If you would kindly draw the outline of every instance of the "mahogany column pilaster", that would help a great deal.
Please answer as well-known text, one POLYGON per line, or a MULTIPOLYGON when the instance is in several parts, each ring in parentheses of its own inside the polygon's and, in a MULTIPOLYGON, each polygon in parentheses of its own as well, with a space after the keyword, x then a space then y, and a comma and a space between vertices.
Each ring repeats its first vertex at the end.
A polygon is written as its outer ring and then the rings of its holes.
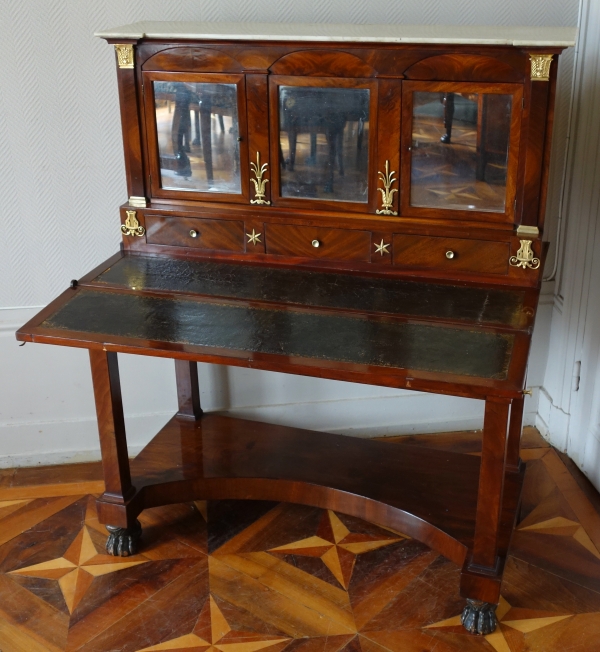
POLYGON ((90 349, 90 360, 100 440, 105 486, 105 491, 101 500, 113 504, 124 505, 135 493, 131 480, 119 375, 117 353, 90 349))

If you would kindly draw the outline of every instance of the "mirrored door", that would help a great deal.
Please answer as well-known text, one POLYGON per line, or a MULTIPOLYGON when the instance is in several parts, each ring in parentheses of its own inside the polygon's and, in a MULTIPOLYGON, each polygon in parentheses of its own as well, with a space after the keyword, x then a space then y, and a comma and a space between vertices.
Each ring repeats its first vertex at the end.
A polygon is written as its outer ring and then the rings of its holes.
POLYGON ((146 116, 150 134, 149 143, 153 194, 157 196, 198 198, 231 201, 247 201, 247 185, 243 180, 247 175, 245 103, 241 75, 198 75, 175 73, 145 73, 146 116))
POLYGON ((403 82, 403 120, 402 215, 411 215, 507 221, 513 220, 518 158, 518 139, 520 122, 522 89, 518 84, 502 84, 492 85, 462 83, 420 82, 403 82))
POLYGON ((287 77, 275 77, 271 78, 271 159, 277 162, 277 173, 274 182, 275 202, 281 205, 295 205, 309 203, 311 207, 330 207, 334 210, 345 208, 353 211, 368 212, 372 197, 372 172, 370 161, 372 150, 374 108, 376 104, 376 90, 373 82, 360 80, 287 77))

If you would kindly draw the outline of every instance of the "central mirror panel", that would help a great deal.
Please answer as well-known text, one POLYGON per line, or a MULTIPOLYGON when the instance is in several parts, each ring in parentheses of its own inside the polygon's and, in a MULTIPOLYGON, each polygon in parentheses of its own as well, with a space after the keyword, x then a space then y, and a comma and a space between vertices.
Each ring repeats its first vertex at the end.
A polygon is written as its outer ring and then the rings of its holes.
POLYGON ((458 92, 414 92, 412 106, 411 181, 410 206, 462 210, 471 210, 504 213, 506 208, 507 177, 513 96, 509 94, 458 92))
POLYGON ((154 81, 155 112, 160 163, 161 188, 171 190, 241 194, 238 105, 236 84, 220 83, 154 81))
POLYGON ((362 88, 329 88, 281 85, 279 89, 279 156, 281 197, 364 203, 368 201, 369 114, 370 90, 362 88))

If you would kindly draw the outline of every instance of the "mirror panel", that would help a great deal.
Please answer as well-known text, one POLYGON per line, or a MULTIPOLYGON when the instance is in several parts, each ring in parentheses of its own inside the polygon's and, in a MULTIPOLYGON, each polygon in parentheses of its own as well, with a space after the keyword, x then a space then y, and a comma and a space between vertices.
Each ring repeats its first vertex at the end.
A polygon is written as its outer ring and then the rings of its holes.
POLYGON ((241 194, 238 109, 236 84, 193 82, 176 82, 154 81, 155 111, 160 161, 161 188, 173 190, 241 194))
POLYGON ((279 160, 282 197, 367 203, 368 197, 369 113, 370 90, 357 88, 331 88, 288 86, 279 86, 279 160))
POLYGON ((410 205, 418 207, 428 207, 441 209, 470 210, 504 213, 506 207, 507 173, 512 103, 512 96, 507 94, 444 92, 413 92, 410 205))

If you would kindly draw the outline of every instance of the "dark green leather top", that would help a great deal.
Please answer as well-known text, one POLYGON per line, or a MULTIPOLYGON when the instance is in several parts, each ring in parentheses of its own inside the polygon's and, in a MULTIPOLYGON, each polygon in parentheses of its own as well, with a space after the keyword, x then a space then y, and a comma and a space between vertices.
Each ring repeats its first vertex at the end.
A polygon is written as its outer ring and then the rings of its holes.
POLYGON ((322 272, 210 261, 194 261, 170 258, 132 255, 124 257, 97 277, 92 283, 99 285, 113 285, 128 288, 188 293, 258 301, 270 301, 303 306, 352 310, 422 318, 435 318, 486 325, 497 325, 520 329, 529 320, 523 313, 524 289, 493 289, 412 281, 394 278, 379 278, 336 272, 322 272))
MULTIPOLYGON (((181 296, 172 298, 139 295, 132 292, 82 288, 74 292, 73 297, 42 323, 40 328, 62 329, 74 332, 99 334, 108 342, 112 336, 224 349, 234 352, 263 353, 376 366, 447 373, 501 380, 505 380, 515 335, 470 328, 399 321, 372 317, 270 307, 251 307, 245 302, 227 304, 181 296)), ((382 293, 381 302, 390 306, 390 299, 382 293)))

